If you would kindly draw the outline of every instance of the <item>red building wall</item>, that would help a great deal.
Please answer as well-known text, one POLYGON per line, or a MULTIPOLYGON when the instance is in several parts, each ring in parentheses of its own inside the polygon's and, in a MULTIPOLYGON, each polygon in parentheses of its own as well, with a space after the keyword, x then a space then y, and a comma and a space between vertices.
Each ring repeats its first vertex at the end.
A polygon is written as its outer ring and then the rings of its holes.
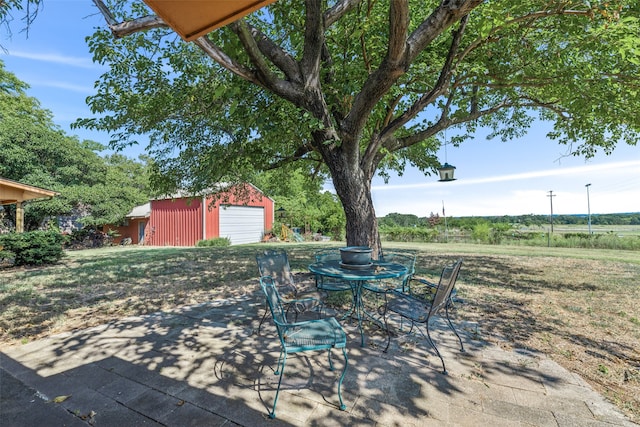
POLYGON ((118 236, 115 236, 113 240, 113 244, 120 244, 123 239, 130 238, 131 240, 131 244, 139 244, 138 228, 140 222, 145 222, 148 220, 145 218, 135 219, 129 219, 125 225, 116 226, 110 225, 103 226, 103 232, 107 232, 110 230, 117 231, 118 236))
POLYGON ((244 193, 250 196, 237 198, 231 193, 220 200, 213 202, 214 198, 208 198, 203 202, 202 198, 187 199, 189 198, 157 200, 151 201, 151 213, 145 234, 145 244, 156 246, 193 246, 200 240, 219 237, 220 229, 219 213, 221 205, 254 206, 264 208, 264 231, 270 231, 273 225, 274 215, 274 204, 273 200, 265 196, 253 186, 246 184, 244 193))
POLYGON ((192 199, 183 198, 179 199, 151 200, 151 214, 146 231, 146 244, 156 246, 194 246, 198 240, 202 240, 203 236, 202 229, 203 224, 202 217, 202 202, 200 198, 192 199))

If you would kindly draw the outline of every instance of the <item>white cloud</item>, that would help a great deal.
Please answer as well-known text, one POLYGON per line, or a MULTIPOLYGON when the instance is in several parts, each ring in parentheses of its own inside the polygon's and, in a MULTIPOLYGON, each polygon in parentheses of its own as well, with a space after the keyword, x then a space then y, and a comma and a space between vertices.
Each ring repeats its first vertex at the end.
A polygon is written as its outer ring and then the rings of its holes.
POLYGON ((91 58, 87 57, 70 56, 53 53, 36 53, 20 51, 9 51, 9 55, 14 57, 37 61, 64 65, 88 69, 92 69, 101 68, 101 66, 92 62, 91 58))
POLYGON ((87 85, 82 85, 59 81, 51 80, 36 80, 30 79, 28 83, 32 87, 39 86, 66 90, 80 93, 89 95, 95 93, 96 91, 93 86, 87 85))
POLYGON ((628 161, 599 164, 557 169, 551 169, 514 174, 475 178, 453 181, 444 184, 436 181, 406 184, 384 185, 373 186, 372 190, 379 191, 408 189, 427 188, 446 185, 447 186, 457 186, 481 184, 505 182, 510 182, 518 180, 525 180, 548 177, 572 175, 583 175, 595 172, 608 172, 623 173, 636 172, 640 166, 640 160, 628 161))

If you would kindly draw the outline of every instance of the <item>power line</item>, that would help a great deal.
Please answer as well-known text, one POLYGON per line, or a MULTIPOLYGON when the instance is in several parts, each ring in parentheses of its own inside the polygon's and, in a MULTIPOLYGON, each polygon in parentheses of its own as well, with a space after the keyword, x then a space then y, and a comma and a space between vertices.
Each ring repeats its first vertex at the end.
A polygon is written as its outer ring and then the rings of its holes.
POLYGON ((598 185, 598 191, 609 193, 609 194, 616 193, 626 192, 626 191, 640 188, 640 177, 633 178, 629 178, 622 181, 610 182, 603 185, 602 184, 598 185))

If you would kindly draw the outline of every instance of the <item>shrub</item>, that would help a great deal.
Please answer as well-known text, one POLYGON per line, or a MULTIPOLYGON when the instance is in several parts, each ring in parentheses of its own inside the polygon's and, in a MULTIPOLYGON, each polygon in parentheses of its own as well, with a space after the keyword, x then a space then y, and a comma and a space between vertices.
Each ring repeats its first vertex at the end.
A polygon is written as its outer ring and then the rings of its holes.
POLYGON ((389 241, 408 242, 431 242, 435 241, 438 234, 437 230, 423 227, 412 227, 390 226, 381 226, 379 229, 382 239, 389 241))
POLYGON ((76 230, 73 230, 65 243, 68 248, 80 249, 93 248, 97 248, 105 246, 111 246, 113 242, 113 237, 118 235, 118 233, 110 230, 106 233, 96 229, 96 228, 92 226, 76 230))
POLYGON ((14 265, 33 265, 54 264, 64 256, 63 247, 62 248, 64 237, 57 231, 32 231, 23 233, 11 233, 0 236, 0 243, 4 251, 8 251, 14 253, 14 265))
POLYGON ((219 237, 218 238, 214 238, 205 240, 201 240, 196 243, 197 248, 198 247, 223 247, 230 246, 231 242, 229 238, 223 237, 225 238, 219 237))
POLYGON ((494 244, 500 244, 507 236, 512 230, 511 224, 505 223, 493 223, 490 230, 489 239, 489 243, 494 244))
POLYGON ((0 247, 0 268, 13 265, 15 256, 13 253, 7 250, 3 250, 1 246, 0 247))
POLYGON ((472 234, 472 238, 477 241, 485 243, 489 242, 491 229, 490 224, 485 222, 477 224, 473 226, 472 234))

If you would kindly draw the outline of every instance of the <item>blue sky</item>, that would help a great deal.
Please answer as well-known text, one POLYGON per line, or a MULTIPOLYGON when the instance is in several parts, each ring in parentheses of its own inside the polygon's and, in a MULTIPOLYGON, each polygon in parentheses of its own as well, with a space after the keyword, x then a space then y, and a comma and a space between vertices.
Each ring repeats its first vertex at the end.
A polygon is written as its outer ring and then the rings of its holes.
MULTIPOLYGON (((610 157, 601 152, 590 160, 566 155, 566 148, 546 139, 547 123, 538 123, 525 137, 505 143, 486 139, 481 132, 460 147, 447 146, 446 161, 456 166, 456 181, 441 184, 436 176, 426 177, 416 170, 409 170, 401 177, 393 176, 386 186, 381 179, 374 179, 372 194, 378 217, 395 212, 427 216, 432 212, 442 213, 444 203, 447 216, 550 214, 549 191, 553 191, 553 214, 587 213, 587 184, 592 184, 589 188, 590 213, 640 212, 640 146, 620 145, 610 157)), ((28 34, 22 32, 21 15, 16 14, 9 33, 6 27, 0 28, 0 57, 8 70, 31 86, 28 94, 40 100, 42 107, 52 111, 56 123, 68 134, 108 144, 108 134, 78 129, 70 130, 70 124, 78 118, 92 116, 84 100, 94 92, 94 83, 105 69, 93 63, 84 39, 97 27, 104 27, 104 20, 90 0, 46 0, 28 34)), ((122 153, 134 158, 143 152, 143 147, 133 147, 122 153)), ((444 163, 445 155, 443 150, 439 155, 444 163)))

